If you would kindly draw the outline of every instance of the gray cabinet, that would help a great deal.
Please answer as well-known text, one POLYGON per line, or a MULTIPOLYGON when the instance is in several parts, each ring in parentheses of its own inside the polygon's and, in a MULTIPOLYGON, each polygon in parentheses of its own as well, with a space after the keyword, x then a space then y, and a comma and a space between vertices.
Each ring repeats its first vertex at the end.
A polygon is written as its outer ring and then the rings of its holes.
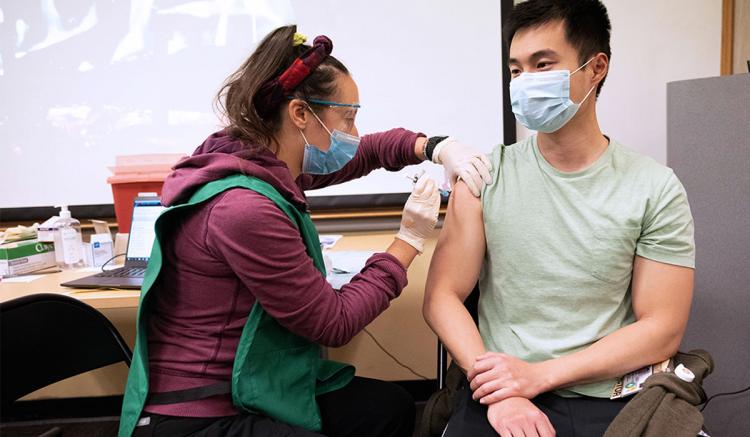
MULTIPOLYGON (((696 229, 696 275, 695 294, 688 328, 681 349, 702 348, 708 350, 716 360, 716 370, 704 383, 708 395, 720 392, 735 391, 750 385, 750 74, 674 82, 667 85, 667 164, 674 169, 687 191, 696 229)), ((710 403, 705 412, 707 426, 714 436, 750 436, 750 392, 745 394, 717 398, 710 403)))

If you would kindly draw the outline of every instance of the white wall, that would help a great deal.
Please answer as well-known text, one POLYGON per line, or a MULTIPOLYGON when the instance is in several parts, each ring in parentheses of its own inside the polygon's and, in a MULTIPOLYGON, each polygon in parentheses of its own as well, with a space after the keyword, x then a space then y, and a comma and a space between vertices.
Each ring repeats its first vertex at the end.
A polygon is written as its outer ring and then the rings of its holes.
MULTIPOLYGON (((217 126, 210 100, 224 77, 237 66, 264 33, 283 22, 296 21, 309 36, 326 32, 334 39, 336 53, 350 66, 360 86, 363 106, 358 123, 362 133, 399 125, 431 134, 450 133, 485 150, 501 141, 500 15, 499 0, 470 3, 422 0, 407 3, 394 0, 373 3, 336 0, 315 3, 299 0, 196 2, 175 2, 164 0, 117 0, 110 2, 73 0, 54 2, 0 2, 0 144, 0 157, 5 171, 0 172, 0 208, 44 205, 111 203, 107 168, 118 154, 160 152, 189 152, 217 126), (140 4, 151 16, 141 27, 132 25, 140 4), (142 47, 127 38, 132 35, 143 36, 142 47), (126 56, 120 53, 124 43, 133 51, 126 56), (218 18, 224 11, 230 14, 227 23, 218 18), (59 11, 47 10, 60 2, 59 11), (225 11, 218 6, 236 5, 225 11)), ((664 162, 666 158, 666 82, 719 75, 721 0, 605 0, 613 25, 611 72, 598 104, 603 130, 624 144, 664 162)), ((324 194, 339 194, 407 191, 411 188, 403 176, 379 172, 366 180, 329 190, 324 194)), ((440 177, 440 169, 427 164, 434 176, 440 177)))
MULTIPOLYGON (((666 84, 672 81, 720 75, 721 0, 604 0, 612 22, 612 35, 611 39, 612 57, 609 74, 601 93, 597 107, 601 128, 607 134, 630 148, 652 157, 662 163, 666 163, 666 84)), ((525 138, 529 133, 521 125, 518 138, 525 138)))
MULTIPOLYGON (((266 33, 284 23, 299 23, 299 30, 311 38, 324 33, 334 40, 334 54, 348 66, 359 85, 362 106, 357 123, 362 134, 400 126, 434 135, 450 134, 490 150, 502 133, 500 0, 467 5, 460 2, 422 0, 414 1, 386 0, 375 2, 283 0, 109 0, 74 0, 0 1, 0 97, 0 207, 96 204, 112 203, 112 195, 106 180, 116 155, 149 153, 190 152, 220 125, 212 110, 212 99, 225 77, 237 68, 266 33)), ((401 175, 378 171, 373 176, 323 191, 325 195, 409 192, 412 185, 401 175)), ((442 178, 442 169, 430 164, 423 164, 433 176, 442 178)))
POLYGON ((627 146, 650 156, 662 163, 666 163, 666 84, 672 81, 720 75, 721 21, 722 0, 605 0, 613 26, 611 71, 603 88, 598 106, 599 118, 603 131, 627 146))

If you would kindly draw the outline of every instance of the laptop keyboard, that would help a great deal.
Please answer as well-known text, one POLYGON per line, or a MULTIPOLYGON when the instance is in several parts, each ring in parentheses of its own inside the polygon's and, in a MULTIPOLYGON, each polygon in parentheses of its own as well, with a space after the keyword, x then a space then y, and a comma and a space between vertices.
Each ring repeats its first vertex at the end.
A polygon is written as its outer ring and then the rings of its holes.
POLYGON ((105 277, 109 278, 122 277, 143 277, 145 273, 146 268, 140 267, 131 267, 127 268, 121 268, 103 272, 94 276, 99 277, 105 277))

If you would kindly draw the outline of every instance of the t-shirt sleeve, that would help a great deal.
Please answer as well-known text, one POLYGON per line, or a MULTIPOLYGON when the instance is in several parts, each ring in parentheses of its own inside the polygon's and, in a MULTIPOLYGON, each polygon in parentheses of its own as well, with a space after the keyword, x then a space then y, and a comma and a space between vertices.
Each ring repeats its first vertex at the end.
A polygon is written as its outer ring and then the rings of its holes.
POLYGON ((488 155, 488 159, 490 160, 492 168, 490 171, 492 182, 483 186, 480 192, 480 198, 486 198, 486 194, 489 190, 494 189, 494 187, 501 179, 501 172, 505 157, 506 149, 506 145, 500 144, 493 148, 493 149, 488 155))
POLYGON ((671 172, 659 195, 647 207, 641 234, 637 243, 636 254, 645 258, 664 263, 693 268, 695 268, 695 262, 694 224, 686 193, 684 188, 674 173, 671 172))

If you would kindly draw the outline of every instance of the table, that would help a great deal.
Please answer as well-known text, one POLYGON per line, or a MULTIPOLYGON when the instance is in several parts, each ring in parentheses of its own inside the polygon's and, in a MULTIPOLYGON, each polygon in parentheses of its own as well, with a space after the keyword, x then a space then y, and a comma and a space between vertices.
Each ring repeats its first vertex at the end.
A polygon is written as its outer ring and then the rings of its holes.
MULTIPOLYGON (((390 352, 420 372, 430 377, 435 377, 435 352, 436 338, 424 321, 421 314, 424 285, 431 255, 437 240, 435 235, 426 242, 425 253, 416 259, 409 270, 409 284, 398 299, 394 300, 386 311, 367 327, 390 352)), ((115 326, 132 349, 135 337, 135 322, 140 290, 105 289, 99 290, 67 288, 58 284, 95 273, 91 271, 65 271, 53 273, 27 283, 0 283, 0 302, 36 293, 55 293, 69 295, 101 311, 115 326)), ((339 348, 328 348, 329 359, 355 364, 358 375, 387 380, 415 380, 415 376, 397 364, 388 356, 365 334, 359 334, 346 345, 339 348)), ((35 399, 46 398, 101 396, 121 394, 127 374, 127 368, 123 365, 118 369, 105 368, 72 378, 39 391, 28 398, 35 399)), ((345 232, 343 238, 333 247, 335 251, 385 250, 392 241, 395 231, 377 232, 345 232)))
POLYGON ((16 283, 6 283, 0 280, 0 302, 2 302, 32 294, 43 293, 50 293, 67 295, 75 298, 99 310, 121 308, 137 308, 141 290, 107 289, 84 289, 64 287, 59 284, 94 274, 89 268, 84 271, 67 271, 45 274, 41 277, 30 282, 16 283))

